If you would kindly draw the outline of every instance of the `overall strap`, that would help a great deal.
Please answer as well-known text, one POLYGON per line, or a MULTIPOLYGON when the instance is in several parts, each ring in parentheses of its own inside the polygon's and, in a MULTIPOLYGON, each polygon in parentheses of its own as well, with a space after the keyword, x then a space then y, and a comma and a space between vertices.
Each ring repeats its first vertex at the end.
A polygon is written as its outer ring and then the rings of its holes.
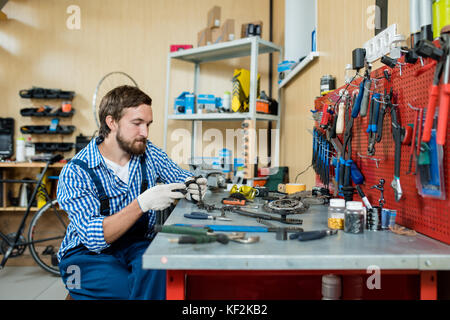
POLYGON ((88 167, 87 163, 79 159, 72 159, 71 162, 77 165, 83 169, 89 174, 95 185, 99 194, 100 206, 100 211, 101 215, 105 216, 109 216, 110 214, 110 208, 109 199, 101 182, 101 181, 91 168, 88 167))
POLYGON ((145 155, 145 154, 141 156, 140 161, 142 177, 141 192, 141 193, 148 189, 149 182, 146 168, 145 155))

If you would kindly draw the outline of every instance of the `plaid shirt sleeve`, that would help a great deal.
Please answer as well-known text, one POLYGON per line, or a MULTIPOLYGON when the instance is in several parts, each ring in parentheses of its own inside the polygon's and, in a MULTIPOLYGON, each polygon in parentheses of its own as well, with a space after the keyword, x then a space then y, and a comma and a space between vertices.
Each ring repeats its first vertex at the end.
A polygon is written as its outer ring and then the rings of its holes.
POLYGON ((150 143, 150 147, 149 152, 150 153, 149 157, 153 162, 158 175, 162 182, 167 183, 184 183, 187 178, 194 175, 192 173, 179 167, 174 161, 170 159, 166 153, 161 149, 157 147, 150 143))
POLYGON ((103 220, 106 218, 100 214, 100 203, 95 186, 90 177, 85 171, 78 166, 70 163, 63 168, 60 175, 57 190, 57 199, 61 208, 68 213, 71 222, 75 228, 82 244, 89 250, 97 253, 110 246, 104 239, 103 226, 103 220))

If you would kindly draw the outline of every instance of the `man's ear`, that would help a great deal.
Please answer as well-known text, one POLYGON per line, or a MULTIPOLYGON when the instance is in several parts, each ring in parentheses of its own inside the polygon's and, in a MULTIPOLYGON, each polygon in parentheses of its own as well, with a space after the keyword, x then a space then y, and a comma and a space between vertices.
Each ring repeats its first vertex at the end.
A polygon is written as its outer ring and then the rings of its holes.
POLYGON ((111 115, 108 115, 105 119, 105 121, 107 125, 111 131, 115 131, 117 127, 117 123, 113 118, 111 115))

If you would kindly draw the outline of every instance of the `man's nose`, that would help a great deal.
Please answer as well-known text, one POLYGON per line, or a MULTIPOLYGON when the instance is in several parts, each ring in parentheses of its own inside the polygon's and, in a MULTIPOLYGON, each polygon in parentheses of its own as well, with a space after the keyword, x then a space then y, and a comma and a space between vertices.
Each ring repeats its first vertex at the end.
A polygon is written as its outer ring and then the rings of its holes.
POLYGON ((141 125, 139 129, 140 129, 139 131, 140 135, 145 136, 143 137, 147 137, 148 135, 148 127, 144 124, 145 125, 141 125))

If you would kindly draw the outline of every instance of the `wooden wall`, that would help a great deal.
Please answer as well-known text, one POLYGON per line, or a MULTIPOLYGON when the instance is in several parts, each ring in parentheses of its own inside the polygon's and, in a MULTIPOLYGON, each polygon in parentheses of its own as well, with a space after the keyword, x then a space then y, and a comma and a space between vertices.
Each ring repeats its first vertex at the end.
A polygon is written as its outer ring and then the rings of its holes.
MULTIPOLYGON (((312 152, 312 136, 307 130, 313 128, 313 122, 310 111, 314 104, 314 100, 320 93, 320 78, 327 73, 336 77, 336 86, 338 87, 344 84, 344 75, 345 65, 352 62, 351 50, 362 46, 365 42, 374 36, 374 30, 369 29, 372 13, 368 8, 375 4, 375 0, 318 0, 317 45, 320 57, 313 62, 300 74, 285 87, 284 94, 284 115, 282 121, 281 139, 283 142, 281 148, 280 160, 282 164, 289 166, 291 183, 295 179, 296 175, 304 170, 311 164, 312 152)), ((404 0, 389 1, 388 14, 388 25, 398 23, 398 32, 408 37, 409 31, 409 0, 404 0)), ((284 0, 274 0, 275 8, 274 43, 282 43, 284 31, 284 0)), ((311 167, 305 174, 298 178, 297 182, 306 183, 308 190, 315 184, 314 172, 311 167)), ((375 63, 373 67, 376 68, 381 64, 375 63)))
MULTIPOLYGON (((192 44, 196 46, 197 32, 206 26, 208 10, 216 4, 222 7, 222 20, 234 17, 236 34, 240 35, 240 24, 260 19, 264 22, 263 38, 268 39, 269 2, 258 0, 241 1, 237 0, 129 0, 10 0, 3 9, 9 19, 0 22, 0 95, 2 99, 0 117, 15 117, 17 128, 26 124, 44 124, 50 121, 20 117, 20 108, 47 103, 52 105, 51 101, 33 101, 19 98, 18 91, 36 86, 76 91, 76 97, 73 103, 76 113, 72 120, 64 120, 61 124, 73 124, 78 128, 72 136, 45 137, 46 141, 73 142, 78 133, 92 135, 96 129, 92 113, 91 102, 96 85, 103 76, 112 71, 124 71, 133 77, 141 88, 152 97, 154 120, 148 137, 157 145, 162 146, 167 57, 170 44, 192 44), (65 12, 70 5, 80 6, 81 23, 79 31, 67 29, 66 22, 72 14, 65 12)), ((201 68, 200 93, 211 93, 221 96, 225 90, 231 91, 231 80, 234 68, 250 68, 249 59, 235 59, 220 63, 211 63, 201 68)), ((176 61, 173 65, 170 106, 174 105, 173 98, 183 91, 193 89, 193 65, 176 61)), ((260 57, 261 88, 268 90, 268 55, 260 57)), ((176 128, 191 128, 190 123, 169 121, 169 133, 176 128)), ((240 123, 222 124, 218 128, 224 129, 240 123)), ((45 139, 36 136, 35 141, 41 141, 45 139)), ((168 151, 174 143, 169 140, 168 151)), ((16 128, 16 138, 21 133, 16 128)))

